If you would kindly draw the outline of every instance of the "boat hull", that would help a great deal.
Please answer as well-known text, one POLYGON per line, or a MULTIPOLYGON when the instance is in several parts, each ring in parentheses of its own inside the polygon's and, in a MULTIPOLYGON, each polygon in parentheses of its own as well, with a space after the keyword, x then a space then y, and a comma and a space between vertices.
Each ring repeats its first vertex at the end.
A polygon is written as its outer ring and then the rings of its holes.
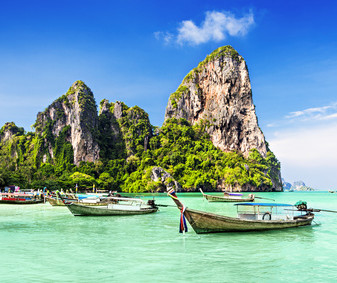
POLYGON ((20 204, 18 205, 25 204, 36 204, 44 202, 44 195, 42 194, 36 194, 28 193, 17 192, 13 193, 0 193, 0 204, 20 204))
POLYGON ((67 207, 74 216, 107 216, 128 215, 132 215, 147 214, 156 212, 159 209, 155 207, 153 208, 133 209, 135 210, 127 209, 129 210, 117 209, 111 209, 107 207, 109 206, 90 206, 72 203, 66 205, 67 207))
POLYGON ((184 214, 190 224, 194 230, 197 234, 210 233, 237 232, 270 230, 290 228, 302 226, 310 225, 314 218, 314 214, 310 213, 311 214, 304 215, 293 220, 248 220, 237 218, 224 216, 186 208, 184 214))
POLYGON ((0 205, 1 203, 6 204, 34 204, 43 203, 44 201, 43 199, 40 199, 36 200, 27 200, 23 201, 17 200, 0 200, 0 205))

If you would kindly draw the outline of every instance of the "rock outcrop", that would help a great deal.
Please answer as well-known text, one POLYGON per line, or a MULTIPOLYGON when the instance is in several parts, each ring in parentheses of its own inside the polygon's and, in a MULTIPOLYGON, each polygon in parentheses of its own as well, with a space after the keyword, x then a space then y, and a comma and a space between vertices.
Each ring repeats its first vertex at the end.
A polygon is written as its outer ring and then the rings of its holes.
POLYGON ((171 95, 166 109, 165 120, 169 118, 184 118, 189 121, 192 125, 203 122, 207 125, 206 129, 214 145, 224 151, 240 151, 247 157, 251 148, 256 148, 262 156, 266 157, 267 149, 264 136, 258 125, 254 105, 252 101, 252 91, 247 66, 243 58, 230 46, 226 46, 217 49, 212 53, 185 77, 182 83, 177 90, 171 95))
POLYGON ((23 135, 24 133, 24 129, 21 127, 17 127, 14 122, 8 122, 1 128, 0 133, 0 142, 5 142, 12 139, 15 136, 23 135))
MULTIPOLYGON (((101 148, 108 146, 111 150, 115 150, 118 146, 118 152, 124 151, 127 157, 135 154, 140 151, 147 151, 149 140, 152 136, 152 127, 148 115, 144 110, 137 106, 129 107, 122 102, 118 101, 115 103, 109 103, 109 101, 105 99, 100 104, 101 108, 99 117, 100 125, 99 129, 102 134, 100 140, 107 139, 106 135, 110 135, 109 140, 111 141, 101 142, 101 148)), ((105 152, 109 152, 108 148, 105 152)))
POLYGON ((100 158, 107 159, 126 158, 126 149, 125 144, 123 138, 121 129, 117 119, 118 119, 119 115, 115 115, 114 110, 114 104, 109 102, 109 101, 105 99, 100 102, 99 123, 99 132, 100 136, 99 140, 100 154, 100 158))
POLYGON ((306 185, 303 181, 296 181, 291 185, 292 184, 285 182, 282 178, 283 183, 283 187, 284 191, 314 191, 314 189, 306 185))
MULTIPOLYGON (((172 187, 176 189, 177 191, 181 191, 181 185, 166 171, 163 168, 159 167, 153 167, 151 173, 151 180, 155 181, 156 182, 160 181, 161 183, 165 185, 166 188, 172 187)), ((165 189, 164 192, 169 191, 165 189)))
MULTIPOLYGON (((99 149, 97 139, 98 120, 97 109, 93 94, 89 88, 81 81, 76 81, 70 88, 67 93, 55 101, 43 112, 38 113, 36 122, 34 126, 37 134, 44 137, 44 142, 50 157, 53 158, 55 154, 55 140, 68 125, 69 129, 65 135, 64 139, 72 145, 74 158, 74 164, 78 165, 82 161, 90 161, 92 162, 99 159, 99 149)), ((47 157, 45 153, 43 160, 45 161, 47 157)))

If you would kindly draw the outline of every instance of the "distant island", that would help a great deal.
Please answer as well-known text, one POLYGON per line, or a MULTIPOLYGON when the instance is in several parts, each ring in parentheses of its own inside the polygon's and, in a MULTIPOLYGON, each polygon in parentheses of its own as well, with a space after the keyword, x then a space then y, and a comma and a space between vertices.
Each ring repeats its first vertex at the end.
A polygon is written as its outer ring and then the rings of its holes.
POLYGON ((43 111, 38 113, 33 132, 26 132, 12 121, 7 123, 0 129, 0 187, 15 185, 25 189, 38 188, 58 189, 94 187, 102 189, 129 192, 151 192, 166 191, 166 186, 173 186, 182 191, 195 191, 201 188, 207 191, 223 190, 230 191, 282 191, 280 163, 270 150, 258 123, 252 98, 252 92, 248 69, 245 61, 232 46, 224 46, 215 50, 187 74, 175 92, 170 95, 165 113, 165 121, 161 127, 151 126, 148 114, 138 106, 130 107, 119 101, 113 102, 103 99, 99 104, 99 114, 93 92, 83 81, 76 81, 67 92, 54 101, 43 111))
POLYGON ((286 191, 316 191, 313 188, 306 186, 304 182, 302 181, 296 181, 292 184, 288 182, 286 182, 283 178, 282 180, 283 190, 286 191))

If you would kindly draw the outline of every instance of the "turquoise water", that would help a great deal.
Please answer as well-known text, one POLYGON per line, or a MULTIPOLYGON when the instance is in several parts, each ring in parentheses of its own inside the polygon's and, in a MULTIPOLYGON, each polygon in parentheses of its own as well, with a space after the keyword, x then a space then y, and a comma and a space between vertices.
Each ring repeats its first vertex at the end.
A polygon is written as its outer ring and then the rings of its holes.
MULTIPOLYGON (((1 282, 166 282, 337 282, 336 256, 337 252, 337 214, 329 213, 319 213, 314 220, 322 224, 279 231, 213 234, 197 235, 189 225, 189 232, 184 235, 178 233, 179 211, 173 207, 161 208, 159 212, 147 215, 116 217, 75 217, 64 207, 53 207, 48 204, 24 205, 0 205, 0 233, 1 249, 0 258, 1 282)), ((311 207, 337 210, 337 195, 325 192, 311 192, 295 193, 262 193, 257 196, 273 198, 277 201, 292 204, 299 200, 306 200, 311 207)), ((234 215, 236 210, 232 204, 204 202, 200 194, 179 194, 179 198, 187 207, 230 215, 234 215)), ((163 195, 156 197, 156 203, 173 204, 172 200, 163 195)))

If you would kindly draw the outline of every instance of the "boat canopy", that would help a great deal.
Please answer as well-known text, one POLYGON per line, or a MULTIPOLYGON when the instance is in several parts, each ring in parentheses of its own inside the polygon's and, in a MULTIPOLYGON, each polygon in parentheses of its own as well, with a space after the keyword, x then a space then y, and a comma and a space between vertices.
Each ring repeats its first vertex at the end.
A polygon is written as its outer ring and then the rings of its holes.
POLYGON ((250 203, 246 202, 248 203, 238 203, 233 205, 248 206, 263 206, 276 207, 276 206, 278 207, 287 206, 285 207, 294 206, 290 204, 274 203, 250 203))
POLYGON ((118 197, 106 197, 103 199, 115 200, 122 201, 126 201, 130 202, 134 201, 139 202, 145 202, 141 199, 134 198, 118 197))
POLYGON ((241 193, 229 193, 225 192, 225 194, 233 196, 243 196, 243 194, 241 193))

